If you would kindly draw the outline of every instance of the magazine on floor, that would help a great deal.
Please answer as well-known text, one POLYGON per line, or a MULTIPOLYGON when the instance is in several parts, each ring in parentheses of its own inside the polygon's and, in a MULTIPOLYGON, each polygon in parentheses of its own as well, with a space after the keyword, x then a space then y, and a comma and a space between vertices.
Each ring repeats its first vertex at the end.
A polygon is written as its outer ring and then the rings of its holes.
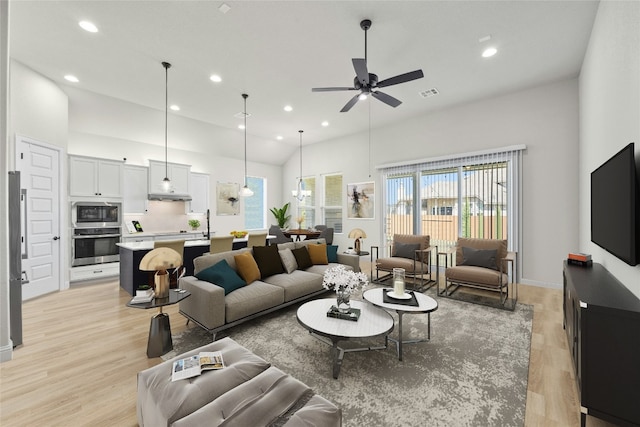
POLYGON ((225 367, 221 352, 201 352, 196 355, 174 361, 172 369, 172 381, 190 378, 200 375, 203 371, 210 370, 217 370, 225 367))

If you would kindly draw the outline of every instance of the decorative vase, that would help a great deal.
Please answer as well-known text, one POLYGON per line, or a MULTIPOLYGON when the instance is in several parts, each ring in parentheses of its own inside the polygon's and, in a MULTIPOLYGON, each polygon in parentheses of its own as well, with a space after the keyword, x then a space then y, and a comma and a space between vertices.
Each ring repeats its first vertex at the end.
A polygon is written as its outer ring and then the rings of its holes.
POLYGON ((347 313, 350 309, 350 293, 346 290, 340 289, 336 291, 337 295, 337 303, 336 305, 339 311, 343 313, 347 313))

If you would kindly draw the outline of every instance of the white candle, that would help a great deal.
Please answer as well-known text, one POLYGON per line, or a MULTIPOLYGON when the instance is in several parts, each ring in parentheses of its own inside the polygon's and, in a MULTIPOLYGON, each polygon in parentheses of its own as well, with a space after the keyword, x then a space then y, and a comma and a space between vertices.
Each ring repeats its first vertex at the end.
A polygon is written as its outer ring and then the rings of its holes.
POLYGON ((394 291, 395 295, 404 295, 405 291, 405 284, 403 280, 401 279, 395 279, 394 282, 394 291))

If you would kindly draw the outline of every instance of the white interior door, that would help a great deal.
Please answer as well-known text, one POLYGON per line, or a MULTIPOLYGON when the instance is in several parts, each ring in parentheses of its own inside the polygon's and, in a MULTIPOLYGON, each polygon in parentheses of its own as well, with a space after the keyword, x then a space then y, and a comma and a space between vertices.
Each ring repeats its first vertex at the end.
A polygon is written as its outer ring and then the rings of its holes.
POLYGON ((21 188, 26 190, 26 213, 25 218, 24 251, 22 263, 23 277, 22 295, 25 300, 61 289, 63 281, 60 265, 61 256, 60 211, 60 151, 24 137, 17 137, 16 164, 21 173, 21 188))

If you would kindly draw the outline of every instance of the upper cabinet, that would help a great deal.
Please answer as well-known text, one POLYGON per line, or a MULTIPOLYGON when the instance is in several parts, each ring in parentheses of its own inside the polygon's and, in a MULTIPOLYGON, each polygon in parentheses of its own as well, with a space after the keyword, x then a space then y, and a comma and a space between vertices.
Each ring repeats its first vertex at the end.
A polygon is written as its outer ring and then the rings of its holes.
POLYGON ((147 212, 148 196, 148 168, 143 166, 128 165, 124 165, 124 214, 141 214, 147 212))
POLYGON ((98 197, 123 198, 123 172, 124 162, 112 160, 69 155, 69 195, 73 197, 77 196, 84 197, 98 197))
POLYGON ((191 166, 182 164, 172 163, 166 163, 161 161, 149 160, 149 173, 148 190, 149 194, 167 193, 163 187, 162 182, 165 177, 169 178, 171 182, 171 187, 169 193, 180 195, 190 195, 190 182, 191 174, 190 172, 191 166))
POLYGON ((209 175, 201 173, 191 173, 191 193, 192 201, 185 203, 186 209, 188 214, 204 214, 209 208, 209 175))

